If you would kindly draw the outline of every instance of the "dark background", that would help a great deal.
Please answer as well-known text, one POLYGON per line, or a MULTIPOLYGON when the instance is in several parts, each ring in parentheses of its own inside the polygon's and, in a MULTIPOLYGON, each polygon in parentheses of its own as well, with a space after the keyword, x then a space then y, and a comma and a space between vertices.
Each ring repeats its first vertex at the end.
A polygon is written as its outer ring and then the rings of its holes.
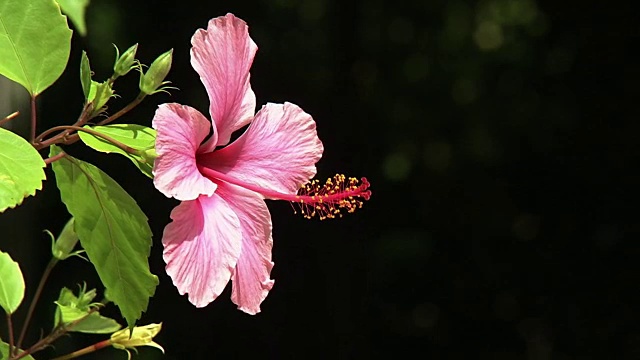
MULTIPOLYGON (((292 101, 314 116, 326 151, 317 168, 320 178, 339 172, 371 180, 373 196, 363 209, 338 221, 309 221, 293 214, 288 203, 269 202, 274 224, 273 277, 276 282, 259 315, 251 317, 235 309, 228 290, 205 309, 196 309, 179 294, 163 271, 160 238, 175 202, 164 197, 123 157, 93 153, 78 144, 67 148, 70 153, 98 165, 125 186, 147 214, 155 236, 150 266, 162 281, 140 323, 163 322, 163 330, 156 339, 166 350, 165 359, 253 358, 404 358, 414 354, 436 359, 640 359, 640 277, 636 188, 640 178, 636 170, 639 157, 638 88, 640 82, 637 49, 640 30, 630 3, 516 0, 458 1, 194 1, 93 1, 88 10, 88 37, 75 36, 68 71, 40 100, 41 130, 76 119, 83 97, 77 75, 81 49, 87 50, 97 81, 109 77, 116 43, 122 51, 138 41, 138 59, 147 64, 166 49, 175 48, 170 80, 181 90, 153 96, 121 120, 149 125, 157 104, 173 101, 194 106, 207 115, 209 99, 189 61, 190 36, 211 18, 232 12, 246 21, 259 50, 250 75, 258 103, 292 101)), ((49 256, 49 240, 39 232, 45 227, 57 233, 68 217, 52 180, 47 182, 42 193, 3 215, 0 221, 10 245, 4 245, 23 266, 30 297, 49 256)), ((73 287, 86 279, 90 287, 100 286, 90 264, 71 259, 55 270, 28 339, 36 341, 39 328, 50 329, 53 302, 61 286, 73 287)), ((115 85, 121 97, 111 102, 112 114, 136 96, 138 76, 133 73, 115 85)), ((58 355, 98 341, 102 337, 75 335, 56 344, 58 355)), ((125 358, 109 348, 86 358, 125 358)), ((142 348, 139 359, 156 359, 159 352, 142 348)))

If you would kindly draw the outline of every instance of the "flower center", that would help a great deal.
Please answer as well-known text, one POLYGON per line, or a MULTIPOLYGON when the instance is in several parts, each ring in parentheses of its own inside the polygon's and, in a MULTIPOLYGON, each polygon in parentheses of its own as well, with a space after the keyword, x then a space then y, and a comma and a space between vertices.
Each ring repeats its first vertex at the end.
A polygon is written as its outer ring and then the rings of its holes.
POLYGON ((297 206, 304 217, 308 219, 317 216, 322 220, 341 217, 343 210, 350 214, 363 206, 364 201, 369 200, 372 192, 368 189, 370 185, 366 178, 357 179, 340 174, 336 175, 332 178, 328 178, 324 184, 315 179, 301 186, 300 190, 295 195, 282 193, 260 187, 232 177, 212 169, 202 166, 197 167, 203 175, 212 180, 220 180, 258 193, 268 198, 288 201, 297 206))

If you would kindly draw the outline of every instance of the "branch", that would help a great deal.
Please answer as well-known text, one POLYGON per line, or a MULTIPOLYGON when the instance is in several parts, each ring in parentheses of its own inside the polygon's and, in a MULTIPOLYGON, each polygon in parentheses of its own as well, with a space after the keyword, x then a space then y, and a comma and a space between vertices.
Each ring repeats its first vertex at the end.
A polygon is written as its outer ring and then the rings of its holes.
POLYGON ((135 154, 139 154, 139 150, 131 147, 109 136, 89 128, 80 127, 76 126, 58 126, 49 130, 56 131, 64 129, 85 132, 95 136, 103 139, 115 146, 128 153, 135 154))
POLYGON ((19 111, 16 111, 11 114, 0 120, 0 126, 1 126, 5 123, 13 119, 19 115, 19 111))
POLYGON ((90 309, 88 313, 82 317, 66 325, 60 325, 55 328, 48 336, 42 339, 33 345, 28 349, 15 356, 10 356, 8 360, 17 360, 34 353, 43 349, 68 332, 74 327, 84 320, 93 313, 97 311, 102 304, 101 304, 90 309))
MULTIPOLYGON (((58 261, 56 258, 52 258, 45 269, 39 283, 33 298, 30 304, 27 315, 23 324, 21 332, 16 345, 17 348, 20 348, 24 339, 36 305, 38 301, 44 286, 53 268, 58 261)), ((64 152, 60 153, 64 156, 64 152)))
POLYGON ((37 124, 36 103, 36 97, 32 95, 31 100, 31 123, 30 136, 30 140, 32 143, 35 139, 36 130, 37 124))

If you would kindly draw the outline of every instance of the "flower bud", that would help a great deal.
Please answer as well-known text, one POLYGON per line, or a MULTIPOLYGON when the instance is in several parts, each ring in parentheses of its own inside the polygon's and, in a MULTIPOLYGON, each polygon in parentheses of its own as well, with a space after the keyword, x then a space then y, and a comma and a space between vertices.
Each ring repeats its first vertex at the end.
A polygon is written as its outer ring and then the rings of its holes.
POLYGON ((152 324, 142 326, 135 326, 132 331, 128 328, 120 330, 112 334, 109 341, 114 348, 128 351, 128 349, 134 349, 139 346, 149 346, 154 347, 160 350, 164 353, 164 349, 158 344, 153 341, 153 338, 160 332, 162 324, 152 324))
POLYGON ((121 56, 117 55, 114 66, 114 78, 126 75, 131 69, 135 68, 135 57, 138 46, 138 44, 135 44, 125 51, 121 56))
POLYGON ((150 164, 154 164, 155 159, 158 157, 155 148, 151 147, 151 148, 139 151, 139 155, 145 160, 146 163, 150 164))
POLYGON ((160 55, 151 65, 146 73, 141 74, 139 86, 142 93, 146 95, 149 95, 161 90, 160 87, 168 82, 163 81, 171 68, 173 48, 172 49, 160 55))
POLYGON ((64 260, 71 256, 76 255, 76 253, 71 253, 78 241, 78 237, 75 231, 74 226, 74 218, 72 217, 66 224, 58 237, 55 241, 52 247, 52 252, 54 257, 59 260, 64 260))

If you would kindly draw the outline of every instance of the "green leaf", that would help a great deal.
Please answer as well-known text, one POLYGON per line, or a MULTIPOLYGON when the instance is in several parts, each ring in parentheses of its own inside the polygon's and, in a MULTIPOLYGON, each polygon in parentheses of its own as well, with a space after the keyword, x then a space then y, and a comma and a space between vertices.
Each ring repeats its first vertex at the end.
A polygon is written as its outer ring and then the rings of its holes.
POLYGON ((98 312, 94 312, 87 316, 92 307, 97 305, 91 303, 96 294, 95 288, 87 292, 85 287, 81 287, 77 298, 69 288, 63 288, 56 303, 57 307, 55 315, 55 325, 68 324, 86 316, 86 318, 69 329, 71 331, 89 333, 101 334, 114 332, 120 329, 121 325, 111 318, 101 316, 98 312))
POLYGON ((69 28, 65 17, 61 13, 57 3, 53 0, 26 1, 22 0, 0 0, 0 60, 0 74, 24 86, 34 98, 56 81, 65 69, 70 53, 70 44, 72 32, 69 28))
MULTIPOLYGON (((9 344, 4 342, 0 340, 0 359, 8 359, 9 357, 9 344)), ((35 360, 34 359, 31 355, 27 355, 21 358, 22 359, 31 360, 35 360)))
POLYGON ((84 311, 73 307, 68 306, 58 305, 58 311, 60 312, 62 321, 66 324, 70 323, 78 319, 85 317, 82 321, 71 327, 70 326, 68 331, 97 334, 109 334, 119 330, 123 327, 113 319, 102 316, 99 313, 95 312, 87 316, 88 311, 84 311))
POLYGON ((7 253, 0 251, 0 306, 4 309, 6 313, 11 314, 18 308, 24 297, 25 285, 24 280, 19 265, 7 253))
POLYGON ((86 101, 89 101, 90 90, 92 81, 91 80, 92 75, 91 72, 89 60, 84 50, 81 57, 80 74, 80 78, 83 91, 84 95, 86 101))
POLYGON ((37 151, 26 140, 12 132, 0 127, 0 212, 13 207, 20 205, 25 197, 34 195, 37 190, 42 190, 42 182, 45 178, 45 173, 43 169, 46 165, 44 161, 37 151))
MULTIPOLYGON (((97 126, 84 126, 106 135, 137 150, 143 150, 152 149, 155 144, 156 132, 154 129, 140 125, 130 124, 113 124, 115 125, 97 126)), ((138 155, 128 153, 104 139, 85 132, 78 132, 82 141, 88 146, 95 150, 107 153, 116 153, 124 155, 128 158, 139 168, 142 173, 153 179, 152 171, 154 163, 150 160, 138 155)))
MULTIPOLYGON (((131 327, 147 307, 149 299, 153 295, 159 279, 149 271, 148 259, 151 243, 151 233, 146 217, 137 204, 114 180, 95 166, 68 155, 52 164, 61 197, 69 212, 75 219, 75 230, 85 251, 95 268, 111 299, 118 307, 131 327)), ((54 145, 51 149, 51 156, 61 153, 61 149, 54 145)))
POLYGON ((85 16, 86 8, 89 4, 89 0, 57 0, 58 3, 63 12, 68 16, 75 26, 77 30, 81 36, 86 36, 86 27, 85 16))

